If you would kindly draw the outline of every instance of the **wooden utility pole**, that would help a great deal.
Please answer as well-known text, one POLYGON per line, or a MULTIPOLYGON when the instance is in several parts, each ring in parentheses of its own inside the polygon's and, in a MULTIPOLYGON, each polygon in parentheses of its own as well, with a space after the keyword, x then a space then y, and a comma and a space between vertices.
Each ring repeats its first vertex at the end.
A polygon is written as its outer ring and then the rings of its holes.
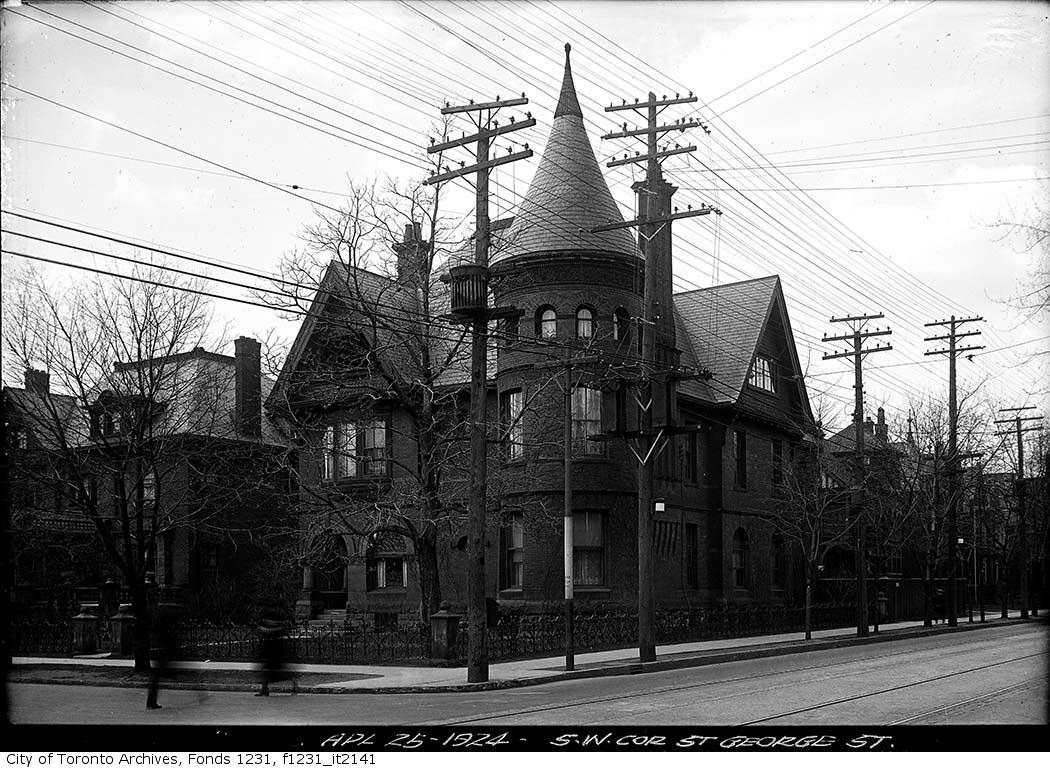
POLYGON ((574 388, 572 382, 572 371, 575 367, 597 362, 601 359, 596 355, 572 357, 571 349, 567 348, 565 360, 535 364, 535 369, 562 368, 565 373, 563 395, 563 545, 565 620, 565 670, 570 671, 574 670, 574 608, 573 515, 572 428, 572 397, 574 388))
MULTIPOLYGON (((1021 411, 1034 410, 1035 406, 1024 406, 1012 408, 1001 408, 1000 412, 1013 412, 1017 414, 1011 419, 995 420, 996 424, 1013 423, 1017 442, 1017 476, 1015 486, 1015 492, 1017 500, 1017 533, 1022 567, 1020 584, 1021 619, 1029 618, 1028 582, 1029 576, 1029 561, 1027 533, 1026 487, 1024 469, 1024 448, 1022 434, 1028 432, 1042 431, 1042 426, 1024 426, 1023 422, 1042 420, 1043 416, 1021 417, 1021 411)), ((999 435, 1010 435, 1011 431, 995 433, 999 435)))
POLYGON ((670 198, 675 189, 663 181, 661 159, 696 150, 696 146, 660 148, 657 141, 664 133, 698 127, 707 130, 699 121, 682 121, 661 126, 656 119, 667 106, 696 102, 697 98, 690 93, 687 97, 660 98, 650 91, 647 101, 605 107, 606 112, 635 110, 646 117, 647 124, 645 128, 617 132, 604 135, 604 139, 639 137, 646 141, 646 153, 607 162, 607 167, 646 162, 646 182, 636 186, 639 201, 637 218, 623 223, 595 227, 592 232, 639 226, 644 258, 643 316, 638 326, 642 341, 641 356, 644 373, 638 388, 638 400, 641 410, 638 450, 634 453, 639 459, 637 512, 638 516, 638 630, 639 657, 641 662, 655 661, 655 648, 652 552, 653 524, 652 494, 653 484, 653 458, 662 450, 665 430, 654 431, 652 375, 656 366, 656 345, 662 311, 664 323, 673 326, 673 307, 660 307, 658 282, 662 279, 670 283, 670 253, 665 254, 666 265, 656 257, 653 241, 664 227, 668 227, 666 242, 670 242, 670 223, 677 219, 722 212, 706 206, 678 213, 670 211, 670 198))
POLYGON ((468 519, 468 682, 488 681, 487 620, 485 577, 485 560, 488 444, 487 373, 488 322, 504 314, 487 306, 488 264, 490 237, 488 206, 488 181, 491 168, 533 156, 530 149, 490 159, 490 144, 494 137, 536 125, 530 114, 525 121, 515 122, 513 118, 503 128, 493 119, 500 108, 528 104, 523 94, 521 98, 458 106, 447 105, 441 109, 441 115, 468 114, 478 132, 458 139, 431 144, 427 153, 441 152, 476 142, 474 164, 454 170, 447 168, 426 180, 425 184, 435 184, 474 173, 476 194, 475 265, 469 270, 452 271, 452 312, 472 327, 471 362, 471 425, 470 450, 471 484, 468 519))
POLYGON ((925 355, 947 354, 949 359, 949 444, 946 458, 948 479, 948 571, 947 620, 949 626, 957 626, 958 600, 956 585, 957 551, 957 529, 959 486, 958 421, 956 374, 956 360, 961 353, 983 349, 983 346, 958 346, 958 340, 965 337, 979 335, 980 331, 959 332, 959 327, 966 323, 982 321, 982 317, 957 318, 953 315, 949 320, 926 323, 924 327, 949 326, 948 335, 925 337, 926 341, 949 341, 949 348, 927 351, 925 355))
POLYGON ((837 353, 828 353, 823 355, 824 360, 852 357, 854 362, 855 394, 854 425, 855 429, 854 482, 852 501, 856 531, 856 553, 855 562, 857 597, 857 636, 862 637, 869 635, 866 569, 867 568, 864 509, 865 466, 862 361, 865 355, 892 349, 890 344, 878 344, 867 349, 863 348, 864 339, 892 334, 890 329, 863 330, 869 321, 884 318, 883 313, 868 315, 831 318, 829 322, 850 324, 852 331, 848 334, 830 337, 825 334, 822 340, 826 342, 852 341, 853 349, 837 353))

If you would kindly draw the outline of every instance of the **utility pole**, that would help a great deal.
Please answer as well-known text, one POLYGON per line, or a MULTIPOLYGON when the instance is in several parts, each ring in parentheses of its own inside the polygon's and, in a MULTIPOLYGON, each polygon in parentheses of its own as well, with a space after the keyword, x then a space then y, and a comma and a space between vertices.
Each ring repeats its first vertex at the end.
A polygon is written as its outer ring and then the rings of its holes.
POLYGON ((926 323, 924 327, 948 326, 948 335, 926 337, 925 341, 948 341, 948 348, 928 351, 924 355, 947 354, 949 359, 949 442, 947 459, 948 489, 948 570, 947 621, 949 626, 957 627, 958 599, 956 585, 957 551, 957 528, 959 489, 958 422, 956 375, 956 361, 959 355, 968 352, 983 349, 983 346, 958 346, 958 340, 965 337, 980 335, 980 331, 959 332, 959 328, 966 323, 983 321, 983 317, 956 318, 953 314, 950 319, 926 323))
POLYGON ((567 348, 565 360, 536 364, 533 368, 540 369, 561 367, 564 371, 565 377, 563 396, 563 473, 563 542, 565 625, 565 670, 570 671, 574 670, 574 611, 573 516, 572 428, 572 396, 573 392, 572 371, 575 367, 597 362, 601 359, 596 355, 572 357, 571 349, 567 348))
MULTIPOLYGON (((1015 487, 1018 513, 1017 528, 1021 561, 1022 565, 1020 587, 1021 619, 1029 619, 1028 585, 1029 571, 1029 562, 1027 534, 1026 491, 1024 468, 1024 448, 1022 434, 1028 432, 1042 431, 1043 427, 1033 425, 1025 427, 1022 422, 1037 421, 1042 420, 1042 416, 1021 417, 1021 412, 1036 409, 1033 405, 1011 408, 1001 408, 1000 413, 1012 412, 1016 414, 1012 419, 994 420, 996 424, 1013 423, 1017 442, 1017 477, 1015 487)), ((998 435, 1010 435, 1010 431, 995 433, 998 435)))
POLYGON ((458 170, 446 169, 425 180, 425 184, 435 184, 474 173, 476 178, 475 264, 451 269, 452 313, 461 322, 470 323, 472 332, 471 361, 471 419, 470 450, 471 484, 468 518, 468 682, 488 681, 487 616, 485 578, 485 561, 488 441, 487 386, 488 321, 514 313, 512 308, 491 308, 487 306, 489 249, 488 179, 491 168, 533 156, 526 143, 525 150, 490 159, 491 141, 498 136, 535 125, 530 113, 527 120, 516 122, 512 116, 508 125, 501 126, 493 119, 500 108, 527 105, 528 99, 522 94, 521 98, 458 106, 444 105, 441 115, 467 114, 477 130, 473 135, 429 145, 428 153, 437 153, 476 142, 474 163, 468 166, 461 162, 458 170))
POLYGON ((822 356, 824 360, 852 357, 854 362, 855 393, 854 427, 855 431, 854 484, 852 503, 856 528, 856 586, 858 595, 857 606, 857 636, 862 637, 869 635, 866 569, 867 571, 864 508, 864 484, 865 466, 862 362, 865 355, 892 349, 890 344, 877 344, 867 349, 862 348, 864 340, 872 337, 888 335, 893 332, 889 329, 864 330, 869 321, 884 318, 884 313, 833 318, 829 322, 849 324, 852 330, 849 334, 830 337, 825 334, 822 340, 826 342, 852 341, 853 349, 837 353, 827 353, 822 356))
POLYGON ((668 132, 697 127, 708 130, 701 122, 684 120, 660 126, 657 119, 660 113, 669 106, 696 102, 698 98, 691 93, 686 97, 660 98, 650 91, 647 101, 605 107, 606 112, 634 110, 646 118, 646 128, 628 130, 626 122, 622 131, 604 135, 604 139, 639 137, 646 141, 646 153, 609 161, 607 167, 646 162, 646 182, 633 185, 638 197, 638 217, 625 223, 594 227, 593 232, 638 226, 644 259, 643 316, 638 326, 642 341, 641 356, 645 373, 639 382, 637 399, 641 409, 638 437, 639 447, 635 454, 639 461, 638 482, 638 641, 640 662, 655 661, 655 645, 652 547, 653 529, 652 491, 653 487, 653 459, 662 450, 666 435, 666 429, 654 430, 652 374, 656 366, 658 333, 669 327, 673 341, 673 312, 669 292, 664 301, 660 300, 662 283, 670 287, 670 223, 677 219, 722 212, 705 205, 682 212, 671 211, 670 200, 676 189, 663 180, 661 161, 668 157, 697 150, 695 145, 660 149, 658 138, 668 132), (660 245, 653 242, 666 227, 666 231, 660 245), (666 252, 658 254, 659 246, 665 244, 666 252))

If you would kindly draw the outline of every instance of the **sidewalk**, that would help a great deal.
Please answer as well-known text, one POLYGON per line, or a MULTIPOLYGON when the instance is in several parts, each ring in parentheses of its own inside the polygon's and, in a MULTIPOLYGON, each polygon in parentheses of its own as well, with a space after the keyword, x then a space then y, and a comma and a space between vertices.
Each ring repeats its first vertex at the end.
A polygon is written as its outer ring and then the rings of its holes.
MULTIPOLYGON (((289 665, 293 671, 300 673, 299 690, 304 693, 387 693, 475 691, 515 687, 591 677, 634 674, 705 665, 941 634, 962 632, 1020 623, 1019 611, 1011 611, 1007 620, 988 615, 984 624, 961 617, 955 629, 942 624, 924 628, 921 621, 901 622, 881 627, 879 634, 858 639, 855 628, 814 631, 811 641, 802 640, 801 633, 723 639, 658 646, 654 662, 640 663, 636 648, 576 653, 574 671, 565 671, 565 656, 491 663, 489 669, 489 681, 482 683, 466 683, 466 667, 451 667, 303 664, 289 665), (310 683, 306 678, 314 674, 323 675, 327 682, 310 683)), ((12 671, 43 665, 53 668, 104 667, 131 669, 133 660, 102 657, 48 658, 42 657, 14 657, 12 671)), ((256 667, 250 662, 194 661, 173 664, 179 668, 204 672, 220 670, 251 673, 256 667)), ((230 690, 249 690, 257 685, 253 683, 228 686, 185 685, 190 688, 224 688, 230 690)), ((85 684, 107 685, 112 683, 93 682, 85 684)))

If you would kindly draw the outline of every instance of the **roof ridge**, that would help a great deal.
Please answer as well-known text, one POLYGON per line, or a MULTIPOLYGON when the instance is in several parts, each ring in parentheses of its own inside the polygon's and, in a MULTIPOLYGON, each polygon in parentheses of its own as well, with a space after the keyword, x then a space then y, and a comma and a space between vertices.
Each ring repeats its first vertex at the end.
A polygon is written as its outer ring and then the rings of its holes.
POLYGON ((721 283, 717 285, 702 287, 686 291, 677 292, 673 294, 674 297, 683 296, 695 293, 742 285, 748 283, 764 281, 774 279, 779 279, 779 274, 773 274, 764 276, 731 282, 732 283, 721 283))

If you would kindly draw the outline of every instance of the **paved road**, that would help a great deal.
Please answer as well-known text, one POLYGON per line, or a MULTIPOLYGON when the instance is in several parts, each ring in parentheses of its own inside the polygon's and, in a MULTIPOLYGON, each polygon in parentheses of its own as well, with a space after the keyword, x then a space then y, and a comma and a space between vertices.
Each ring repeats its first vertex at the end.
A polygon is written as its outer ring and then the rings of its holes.
POLYGON ((660 725, 961 724, 1038 724, 1047 722, 1048 640, 1046 626, 1029 624, 970 632, 632 676, 568 681, 510 690, 451 694, 313 694, 256 698, 249 693, 161 691, 162 710, 146 712, 142 690, 77 686, 13 685, 9 687, 13 723, 281 724, 409 724, 660 725))

